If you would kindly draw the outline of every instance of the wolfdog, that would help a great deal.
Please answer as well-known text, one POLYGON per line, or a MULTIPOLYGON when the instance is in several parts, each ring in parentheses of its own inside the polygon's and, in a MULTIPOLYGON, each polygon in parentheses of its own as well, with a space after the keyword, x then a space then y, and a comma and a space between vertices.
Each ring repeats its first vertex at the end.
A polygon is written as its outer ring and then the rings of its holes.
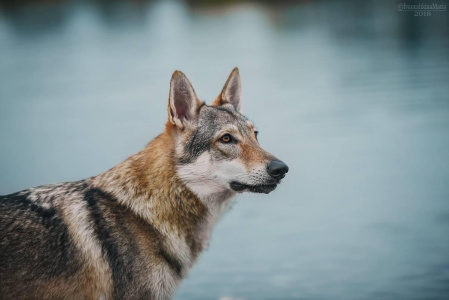
POLYGON ((191 83, 182 72, 176 70, 171 78, 168 107, 168 119, 164 131, 142 150, 106 172, 81 181, 40 186, 0 197, 0 299, 170 299, 181 281, 207 246, 213 227, 222 214, 228 209, 235 194, 241 192, 269 193, 273 191, 288 171, 287 165, 261 148, 257 140, 257 132, 253 123, 240 113, 241 101, 241 82, 239 72, 236 67, 230 75, 221 93, 211 105, 207 105, 197 97, 191 83))

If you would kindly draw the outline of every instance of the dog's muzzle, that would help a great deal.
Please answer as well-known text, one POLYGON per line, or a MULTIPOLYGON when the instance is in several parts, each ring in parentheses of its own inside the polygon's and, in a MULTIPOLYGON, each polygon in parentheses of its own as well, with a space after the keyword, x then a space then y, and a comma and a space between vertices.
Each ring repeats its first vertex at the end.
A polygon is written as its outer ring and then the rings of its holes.
POLYGON ((276 189, 277 186, 280 182, 285 176, 285 175, 289 170, 288 166, 283 162, 279 160, 274 160, 269 163, 267 167, 267 171, 270 176, 274 180, 272 180, 266 184, 260 185, 252 185, 241 183, 233 180, 230 184, 231 189, 237 192, 241 192, 246 191, 257 193, 263 193, 267 194, 276 189))

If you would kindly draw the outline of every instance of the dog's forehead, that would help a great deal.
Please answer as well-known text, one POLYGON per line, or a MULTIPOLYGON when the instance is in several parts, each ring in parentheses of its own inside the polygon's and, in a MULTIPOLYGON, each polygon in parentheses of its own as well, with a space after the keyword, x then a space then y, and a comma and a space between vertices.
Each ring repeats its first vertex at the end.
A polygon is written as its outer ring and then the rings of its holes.
POLYGON ((229 103, 228 105, 216 106, 206 106, 201 109, 199 117, 199 127, 203 126, 214 127, 214 129, 218 129, 229 124, 232 124, 236 126, 240 129, 244 129, 254 127, 253 123, 250 121, 243 115, 234 109, 229 103))

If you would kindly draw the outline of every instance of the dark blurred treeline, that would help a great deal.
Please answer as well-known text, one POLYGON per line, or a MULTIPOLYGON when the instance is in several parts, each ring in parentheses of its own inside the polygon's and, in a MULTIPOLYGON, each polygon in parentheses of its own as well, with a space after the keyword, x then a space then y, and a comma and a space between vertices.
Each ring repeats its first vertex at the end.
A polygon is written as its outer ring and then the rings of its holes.
MULTIPOLYGON (((263 7, 264 11, 274 27, 284 30, 294 30, 302 27, 306 24, 326 24, 333 35, 340 37, 376 37, 381 38, 398 37, 403 41, 415 43, 427 39, 432 36, 437 37, 439 41, 445 42, 449 40, 449 20, 447 11, 433 12, 431 17, 414 17, 413 12, 397 12, 397 5, 401 3, 411 4, 417 1, 389 0, 379 0, 359 1, 341 0, 337 1, 327 0, 181 0, 173 2, 181 4, 188 12, 200 11, 201 14, 209 14, 213 15, 227 10, 203 10, 203 8, 219 8, 229 6, 238 8, 256 6, 263 7)), ((9 28, 19 36, 32 36, 60 30, 81 7, 88 7, 106 27, 113 29, 125 25, 134 25, 139 26, 144 23, 147 17, 146 12, 151 9, 154 4, 167 1, 162 0, 0 0, 0 17, 9 28)), ((425 0, 418 3, 434 3, 434 0, 425 0)))
MULTIPOLYGON (((212 5, 223 5, 243 3, 256 2, 267 4, 291 3, 312 2, 314 0, 186 0, 185 2, 192 6, 196 6, 199 5, 203 6, 212 5)), ((0 0, 0 7, 9 8, 19 7, 24 6, 31 5, 50 4, 54 4, 68 2, 77 2, 72 0, 0 0)), ((109 5, 115 2, 127 2, 134 3, 138 5, 143 3, 154 2, 154 0, 92 0, 95 2, 102 3, 105 5, 109 5)))

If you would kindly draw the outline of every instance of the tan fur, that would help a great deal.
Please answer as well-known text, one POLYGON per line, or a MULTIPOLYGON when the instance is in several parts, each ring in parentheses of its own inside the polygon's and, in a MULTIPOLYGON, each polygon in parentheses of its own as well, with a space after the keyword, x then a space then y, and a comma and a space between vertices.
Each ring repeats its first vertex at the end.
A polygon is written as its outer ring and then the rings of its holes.
POLYGON ((195 234, 198 227, 207 214, 207 210, 203 203, 185 186, 177 176, 174 164, 174 142, 176 135, 174 125, 168 122, 164 133, 159 136, 142 151, 109 171, 93 179, 93 185, 111 193, 123 204, 131 209, 134 213, 153 225, 165 235, 182 236, 190 247, 194 249, 200 245, 193 244, 195 234))
POLYGON ((241 143, 240 147, 241 151, 239 158, 244 164, 247 170, 250 170, 256 166, 258 166, 268 162, 274 157, 268 153, 261 148, 254 137, 254 140, 247 140, 241 143))
POLYGON ((82 269, 79 284, 81 290, 85 292, 84 297, 91 299, 98 299, 101 297, 112 298, 112 277, 109 266, 102 253, 101 246, 96 238, 93 230, 87 216, 84 212, 86 211, 86 203, 80 199, 71 199, 71 203, 67 203, 67 205, 61 205, 62 212, 69 231, 75 243, 82 253, 85 259, 85 263, 82 269))

